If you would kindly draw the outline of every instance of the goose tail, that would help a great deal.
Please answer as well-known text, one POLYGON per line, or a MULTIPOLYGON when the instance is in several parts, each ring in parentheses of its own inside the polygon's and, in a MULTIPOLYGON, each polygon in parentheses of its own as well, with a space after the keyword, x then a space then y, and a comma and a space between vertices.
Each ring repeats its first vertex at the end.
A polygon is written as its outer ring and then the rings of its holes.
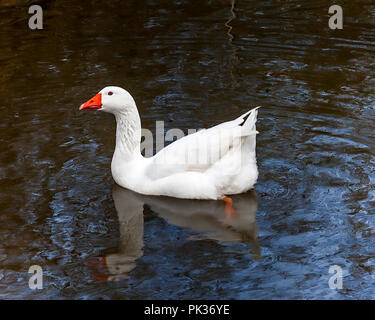
POLYGON ((258 109, 262 106, 257 106, 257 107, 252 109, 244 114, 237 119, 242 121, 239 125, 243 127, 244 129, 249 130, 256 130, 255 128, 255 124, 257 120, 258 109))

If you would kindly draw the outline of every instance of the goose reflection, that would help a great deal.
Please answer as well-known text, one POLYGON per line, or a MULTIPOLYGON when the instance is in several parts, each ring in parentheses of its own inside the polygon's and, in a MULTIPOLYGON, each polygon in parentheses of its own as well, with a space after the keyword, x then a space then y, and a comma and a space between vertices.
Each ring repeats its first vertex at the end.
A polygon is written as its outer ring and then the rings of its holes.
POLYGON ((211 239, 228 243, 239 242, 246 243, 256 258, 260 256, 260 248, 258 244, 258 232, 256 224, 257 196, 254 190, 246 193, 232 196, 234 211, 230 216, 225 211, 225 201, 192 200, 142 195, 115 185, 112 193, 115 206, 118 214, 120 235, 119 244, 116 252, 106 254, 89 260, 90 266, 95 268, 99 272, 93 277, 97 280, 110 280, 114 281, 128 278, 130 273, 136 266, 136 260, 143 256, 144 205, 146 205, 154 212, 171 224, 190 229, 198 234, 191 237, 190 240, 211 239))

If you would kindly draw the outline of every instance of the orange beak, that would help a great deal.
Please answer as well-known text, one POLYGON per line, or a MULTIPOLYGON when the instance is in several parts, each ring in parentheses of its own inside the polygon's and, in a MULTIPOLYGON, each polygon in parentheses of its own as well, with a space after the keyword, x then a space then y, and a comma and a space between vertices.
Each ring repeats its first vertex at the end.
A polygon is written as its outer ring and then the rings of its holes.
POLYGON ((93 97, 79 107, 79 110, 86 109, 98 109, 102 108, 102 95, 103 94, 99 93, 93 97))

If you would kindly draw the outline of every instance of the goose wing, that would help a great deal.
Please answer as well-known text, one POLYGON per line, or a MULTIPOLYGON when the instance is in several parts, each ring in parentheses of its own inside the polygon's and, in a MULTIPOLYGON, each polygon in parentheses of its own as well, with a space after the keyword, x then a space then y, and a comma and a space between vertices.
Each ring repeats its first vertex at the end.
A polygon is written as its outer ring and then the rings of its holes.
POLYGON ((159 179, 171 175, 182 172, 194 171, 203 173, 225 157, 230 153, 232 157, 235 153, 237 149, 240 153, 240 149, 245 137, 256 134, 255 125, 258 107, 247 112, 234 120, 223 123, 208 129, 202 129, 195 133, 186 136, 172 143, 157 153, 151 160, 146 173, 150 179, 159 179))

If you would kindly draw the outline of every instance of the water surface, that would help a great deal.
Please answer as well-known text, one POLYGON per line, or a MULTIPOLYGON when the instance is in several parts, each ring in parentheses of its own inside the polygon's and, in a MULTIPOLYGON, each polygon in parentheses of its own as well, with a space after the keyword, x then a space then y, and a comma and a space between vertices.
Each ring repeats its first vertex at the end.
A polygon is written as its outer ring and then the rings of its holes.
POLYGON ((341 1, 344 11, 344 30, 328 29, 328 5, 326 1, 201 1, 197 3, 189 1, 69 1, 41 1, 44 12, 44 30, 28 30, 28 7, 11 1, 0 2, 0 112, 2 117, 0 121, 0 299, 7 299, 266 299, 368 299, 374 297, 375 258, 374 121, 375 5, 370 1, 341 1), (166 130, 208 127, 239 116, 253 106, 262 105, 258 119, 257 155, 260 175, 255 191, 240 196, 235 203, 240 214, 226 221, 223 203, 209 201, 200 207, 195 202, 141 196, 115 186, 110 173, 110 162, 114 146, 115 123, 112 116, 98 112, 78 112, 78 106, 107 85, 119 85, 129 90, 137 102, 143 127, 155 131, 155 122, 164 120, 166 130), (28 268, 36 263, 44 269, 44 290, 33 291, 28 288, 28 268), (344 269, 344 289, 335 291, 328 288, 329 268, 337 264, 344 269))

